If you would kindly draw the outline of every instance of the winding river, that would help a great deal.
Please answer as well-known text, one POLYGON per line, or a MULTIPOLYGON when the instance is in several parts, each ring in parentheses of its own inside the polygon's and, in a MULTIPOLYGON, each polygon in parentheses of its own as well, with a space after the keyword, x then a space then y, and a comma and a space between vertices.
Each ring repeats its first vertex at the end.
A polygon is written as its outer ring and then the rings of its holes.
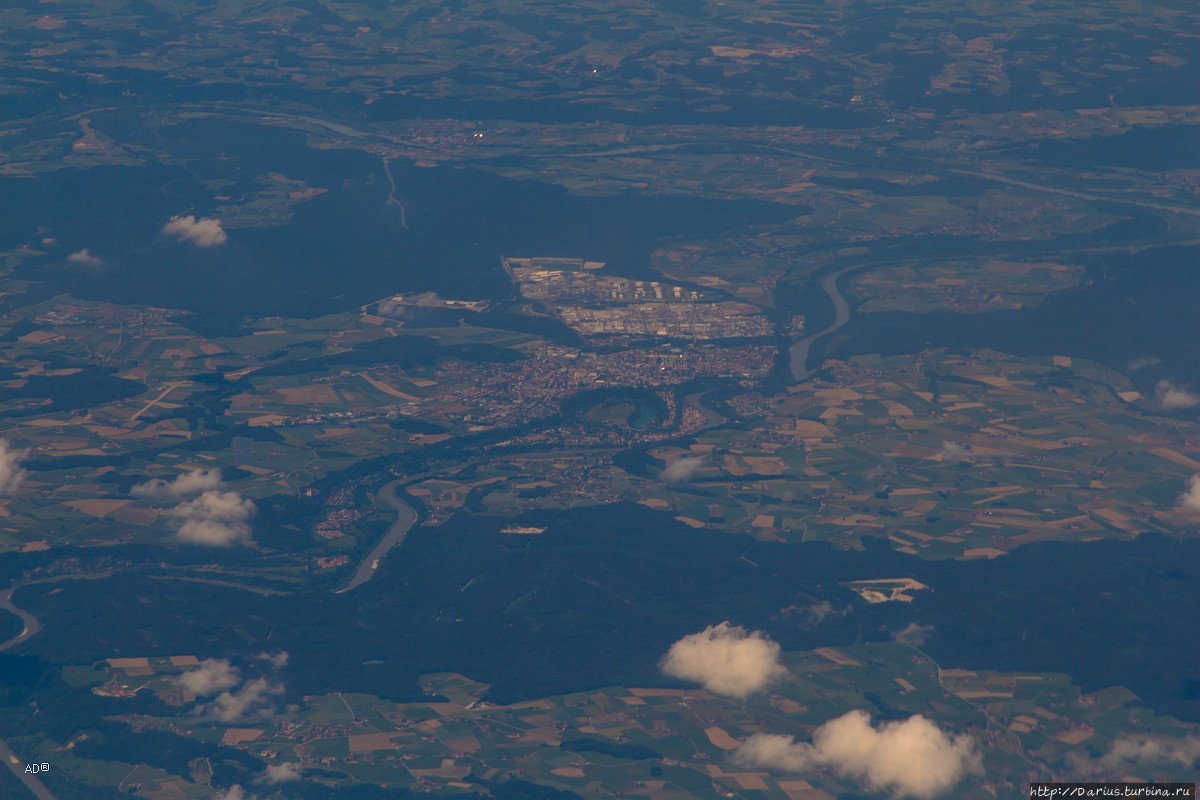
POLYGON ((815 333, 800 339, 791 346, 789 352, 789 367, 795 381, 801 383, 809 379, 807 364, 812 345, 818 340, 834 332, 844 326, 850 320, 850 307, 837 285, 840 277, 854 268, 847 268, 825 276, 821 283, 821 287, 829 297, 835 308, 835 319, 829 326, 815 333))
POLYGON ((41 625, 38 619, 30 613, 14 605, 12 601, 13 594, 21 584, 15 584, 0 594, 0 608, 17 616, 23 623, 23 630, 17 635, 0 644, 0 652, 13 648, 41 631, 41 625))
POLYGON ((396 519, 368 554, 360 563, 348 584, 337 592, 342 593, 352 590, 373 578, 381 560, 390 549, 402 543, 407 534, 418 519, 418 514, 413 508, 396 495, 396 488, 403 483, 412 482, 413 478, 394 480, 384 485, 379 492, 379 497, 386 503, 394 508, 397 513, 396 519))

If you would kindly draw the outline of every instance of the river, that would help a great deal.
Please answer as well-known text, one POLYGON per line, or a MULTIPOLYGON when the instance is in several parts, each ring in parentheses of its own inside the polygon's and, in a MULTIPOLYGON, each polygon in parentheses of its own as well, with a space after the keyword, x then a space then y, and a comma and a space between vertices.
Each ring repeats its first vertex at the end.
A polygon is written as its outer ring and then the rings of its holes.
POLYGON ((44 783, 34 774, 24 772, 25 763, 15 754, 11 750, 4 741, 0 740, 0 757, 17 778, 22 781, 38 800, 58 800, 57 796, 46 787, 44 783))
POLYGON ((412 481, 413 478, 393 480, 380 489, 379 496, 384 502, 396 509, 397 515, 396 519, 359 565, 347 586, 337 591, 340 593, 350 591, 373 578, 381 560, 390 549, 402 543, 407 534, 418 519, 418 514, 414 509, 396 495, 395 490, 400 484, 412 481))
POLYGON ((685 396, 684 401, 685 405, 694 409, 702 413, 705 418, 705 424, 703 429, 710 429, 721 425, 725 423, 726 419, 723 415, 703 404, 703 396, 706 392, 695 392, 685 396))
POLYGON ((10 649, 38 633, 41 629, 41 625, 38 619, 30 613, 14 605, 12 601, 13 594, 21 584, 15 584, 0 594, 0 608, 13 614, 20 618, 24 626, 23 630, 17 635, 0 644, 0 652, 10 649))
MULTIPOLYGON (((374 577, 383 558, 391 549, 401 544, 419 517, 416 511, 395 493, 399 486, 415 483, 430 477, 433 473, 424 473, 394 480, 382 486, 377 496, 396 510, 397 516, 395 520, 371 550, 358 565, 350 581, 342 588, 334 591, 339 594, 350 591, 369 581, 374 577)), ((703 413, 706 420, 705 429, 715 427, 725 422, 724 416, 703 404, 702 399, 705 392, 695 392, 684 397, 685 404, 703 413)), ((487 458, 470 459, 450 472, 457 472, 475 463, 488 460, 487 458)), ((838 316, 839 322, 823 331, 822 335, 846 323, 842 318, 843 312, 839 309, 838 316)), ((842 302, 838 309, 847 307, 839 293, 834 303, 842 302)), ((599 452, 611 448, 597 448, 586 451, 592 453, 599 452)), ((6 608, 3 603, 4 597, 0 595, 0 608, 6 608)), ((560 455, 573 451, 556 451, 560 455)), ((809 337, 805 341, 811 341, 817 337, 809 337)), ((830 277, 836 280, 837 274, 830 277)), ((847 309, 844 316, 849 317, 847 309)))
POLYGON ((835 308, 835 319, 830 325, 820 331, 800 339, 793 344, 790 349, 789 367, 795 381, 800 384, 808 379, 807 362, 812 345, 817 341, 844 326, 850 319, 850 307, 837 285, 839 278, 852 270, 848 268, 826 275, 821 283, 821 287, 829 297, 835 308))
MULTIPOLYGON (((42 627, 37 617, 12 603, 12 597, 17 588, 26 584, 14 584, 0 594, 0 608, 13 614, 20 618, 24 626, 23 630, 17 635, 0 644, 0 652, 13 648, 40 632, 42 627)), ((25 762, 15 755, 4 741, 0 739, 0 758, 18 779, 22 781, 32 794, 40 800, 57 800, 57 798, 35 774, 24 772, 25 762)))

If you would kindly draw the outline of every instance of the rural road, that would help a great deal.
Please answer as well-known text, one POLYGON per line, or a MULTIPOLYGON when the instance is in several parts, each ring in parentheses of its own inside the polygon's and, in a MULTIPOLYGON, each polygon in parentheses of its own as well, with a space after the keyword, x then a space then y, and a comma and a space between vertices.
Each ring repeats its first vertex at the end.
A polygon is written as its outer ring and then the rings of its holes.
POLYGON ((381 488, 379 495, 385 502, 396 509, 397 517, 374 547, 360 563, 347 586, 336 593, 341 593, 349 591, 370 580, 374 577, 378 563, 391 548, 402 543, 408 532, 418 519, 417 512, 394 493, 399 484, 410 482, 412 478, 393 480, 381 488))
POLYGON ((835 319, 831 324, 822 330, 796 341, 790 348, 789 367, 795 381, 800 384, 808 379, 807 363, 811 346, 818 340, 844 326, 850 320, 850 309, 848 303, 837 286, 838 279, 851 269, 846 269, 827 275, 822 281, 821 286, 835 306, 835 319))

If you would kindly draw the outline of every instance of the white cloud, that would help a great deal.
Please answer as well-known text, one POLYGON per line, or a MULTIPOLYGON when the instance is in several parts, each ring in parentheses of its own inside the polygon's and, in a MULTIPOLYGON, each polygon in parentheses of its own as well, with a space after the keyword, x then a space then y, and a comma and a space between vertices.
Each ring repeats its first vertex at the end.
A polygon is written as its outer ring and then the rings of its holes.
POLYGON ((435 306, 441 303, 442 299, 438 293, 430 291, 424 292, 406 296, 405 299, 407 305, 425 306, 435 306))
POLYGON ((971 461, 973 456, 969 448, 959 443, 946 441, 943 444, 939 459, 943 462, 954 462, 971 461))
POLYGON ((1200 513, 1200 474, 1196 474, 1189 479, 1187 489, 1179 496, 1179 505, 1181 509, 1193 512, 1200 513))
POLYGON ((257 660, 269 662, 274 669, 278 670, 287 666, 289 659, 289 653, 286 651, 282 651, 272 654, 264 651, 253 657, 257 660))
POLYGON ((1124 774, 1139 768, 1160 769, 1180 768, 1194 772, 1200 765, 1200 738, 1193 736, 1175 739, 1153 738, 1143 735, 1134 735, 1115 739, 1103 756, 1093 758, 1081 752, 1067 753, 1066 760, 1072 769, 1072 777, 1102 777, 1116 772, 1124 774))
POLYGON ((205 659, 196 667, 182 674, 176 679, 178 684, 184 689, 199 697, 207 696, 230 689, 238 684, 240 680, 240 676, 236 668, 226 659, 205 659))
POLYGON ((1166 380, 1160 380, 1155 387, 1155 401, 1160 409, 1166 411, 1175 411, 1189 409, 1200 404, 1200 395, 1192 392, 1183 387, 1178 386, 1166 380))
POLYGON ((262 783, 275 784, 290 782, 300 780, 302 776, 302 770, 298 763, 290 762, 286 762, 278 765, 267 765, 265 772, 261 779, 262 783))
POLYGON ((677 459, 660 472, 659 479, 669 483, 684 482, 688 480, 704 465, 705 461, 704 457, 689 457, 677 459))
POLYGON ((806 606, 790 606, 782 610, 783 615, 790 618, 799 617, 801 625, 807 629, 818 627, 828 619, 836 619, 846 616, 851 610, 849 606, 838 610, 829 600, 822 600, 806 606))
POLYGON ((899 643, 918 648, 922 647, 931 637, 935 628, 931 625, 922 625, 915 623, 909 623, 906 627, 893 633, 892 638, 899 643))
POLYGON ((279 681, 267 678, 257 678, 245 682, 240 688, 224 691, 211 702, 198 709, 202 713, 211 715, 223 722, 233 722, 251 717, 260 716, 271 713, 273 709, 273 697, 284 692, 284 686, 279 681))
POLYGON ((10 442, 6 439, 0 439, 0 494, 13 494, 19 487, 26 475, 26 471, 20 467, 20 463, 27 454, 27 451, 13 449, 10 442))
POLYGON ((220 470, 202 468, 179 474, 171 481, 156 478, 134 486, 129 493, 136 497, 155 499, 178 498, 220 488, 222 484, 220 470))
POLYGON ((1138 765, 1177 765, 1187 768, 1192 768, 1200 757, 1200 738, 1190 737, 1174 740, 1129 737, 1115 740, 1101 760, 1104 765, 1113 768, 1126 768, 1138 765))
POLYGON ((193 215, 174 217, 162 227, 163 234, 173 235, 181 242, 189 241, 200 247, 208 247, 224 244, 227 240, 227 236, 219 219, 211 218, 197 218, 193 215))
POLYGON ((403 304, 392 298, 388 298, 379 302, 376 307, 376 315, 385 317, 398 318, 403 317, 407 312, 403 304))
POLYGON ((185 542, 219 546, 227 546, 248 539, 250 535, 250 519, 257 510, 253 501, 237 493, 209 490, 192 500, 181 503, 168 512, 180 538, 185 542))
POLYGON ((780 646, 758 631, 750 632, 741 627, 722 622, 701 632, 686 636, 673 644, 660 664, 662 671, 670 676, 699 683, 712 693, 735 697, 744 697, 761 690, 785 676, 788 670, 779 662, 780 646))
POLYGON ((100 258, 91 254, 88 248, 84 248, 80 250, 72 253, 67 256, 67 261, 70 263, 88 267, 97 267, 103 265, 104 261, 100 258))
POLYGON ((1156 357, 1150 356, 1138 358, 1131 360, 1127 363, 1127 368, 1131 371, 1136 371, 1150 367, 1155 366, 1160 363, 1160 359, 1156 357))
POLYGON ((947 791, 968 775, 982 773, 982 761, 974 739, 966 735, 948 736, 931 720, 919 715, 873 728, 869 715, 862 711, 852 711, 819 727, 814 733, 812 743, 800 743, 787 736, 756 733, 734 752, 734 759, 740 766, 798 772, 822 767, 862 782, 869 790, 889 792, 893 797, 931 798, 947 791))
POLYGON ((420 293, 396 295, 381 301, 376 305, 376 315, 395 318, 401 318, 408 314, 413 307, 440 307, 443 301, 442 297, 434 291, 420 293))
POLYGON ((211 800, 258 800, 258 796, 247 792, 240 784, 234 784, 227 789, 221 790, 212 796, 211 800))
MULTIPOLYGON (((195 713, 208 714, 223 722, 234 722, 242 719, 273 713, 275 709, 274 698, 284 693, 286 687, 274 677, 259 677, 244 681, 239 671, 226 659, 206 659, 197 666, 176 678, 177 684, 198 697, 214 697, 209 702, 196 706, 195 713)), ((277 670, 287 663, 287 653, 282 651, 275 654, 262 653, 254 658, 268 662, 277 670)))

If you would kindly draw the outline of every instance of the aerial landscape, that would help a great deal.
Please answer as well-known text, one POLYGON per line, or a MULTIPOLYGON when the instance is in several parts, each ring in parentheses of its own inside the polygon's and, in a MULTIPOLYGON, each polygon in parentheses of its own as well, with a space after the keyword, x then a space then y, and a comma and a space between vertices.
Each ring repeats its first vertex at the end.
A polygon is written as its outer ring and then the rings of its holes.
POLYGON ((1194 798, 1200 760, 1200 14, 1194 0, 570 0, 8 0, 0 5, 0 788, 0 799, 367 800, 424 796, 529 800, 839 800, 1032 797, 1036 784, 1175 785, 1194 798))

